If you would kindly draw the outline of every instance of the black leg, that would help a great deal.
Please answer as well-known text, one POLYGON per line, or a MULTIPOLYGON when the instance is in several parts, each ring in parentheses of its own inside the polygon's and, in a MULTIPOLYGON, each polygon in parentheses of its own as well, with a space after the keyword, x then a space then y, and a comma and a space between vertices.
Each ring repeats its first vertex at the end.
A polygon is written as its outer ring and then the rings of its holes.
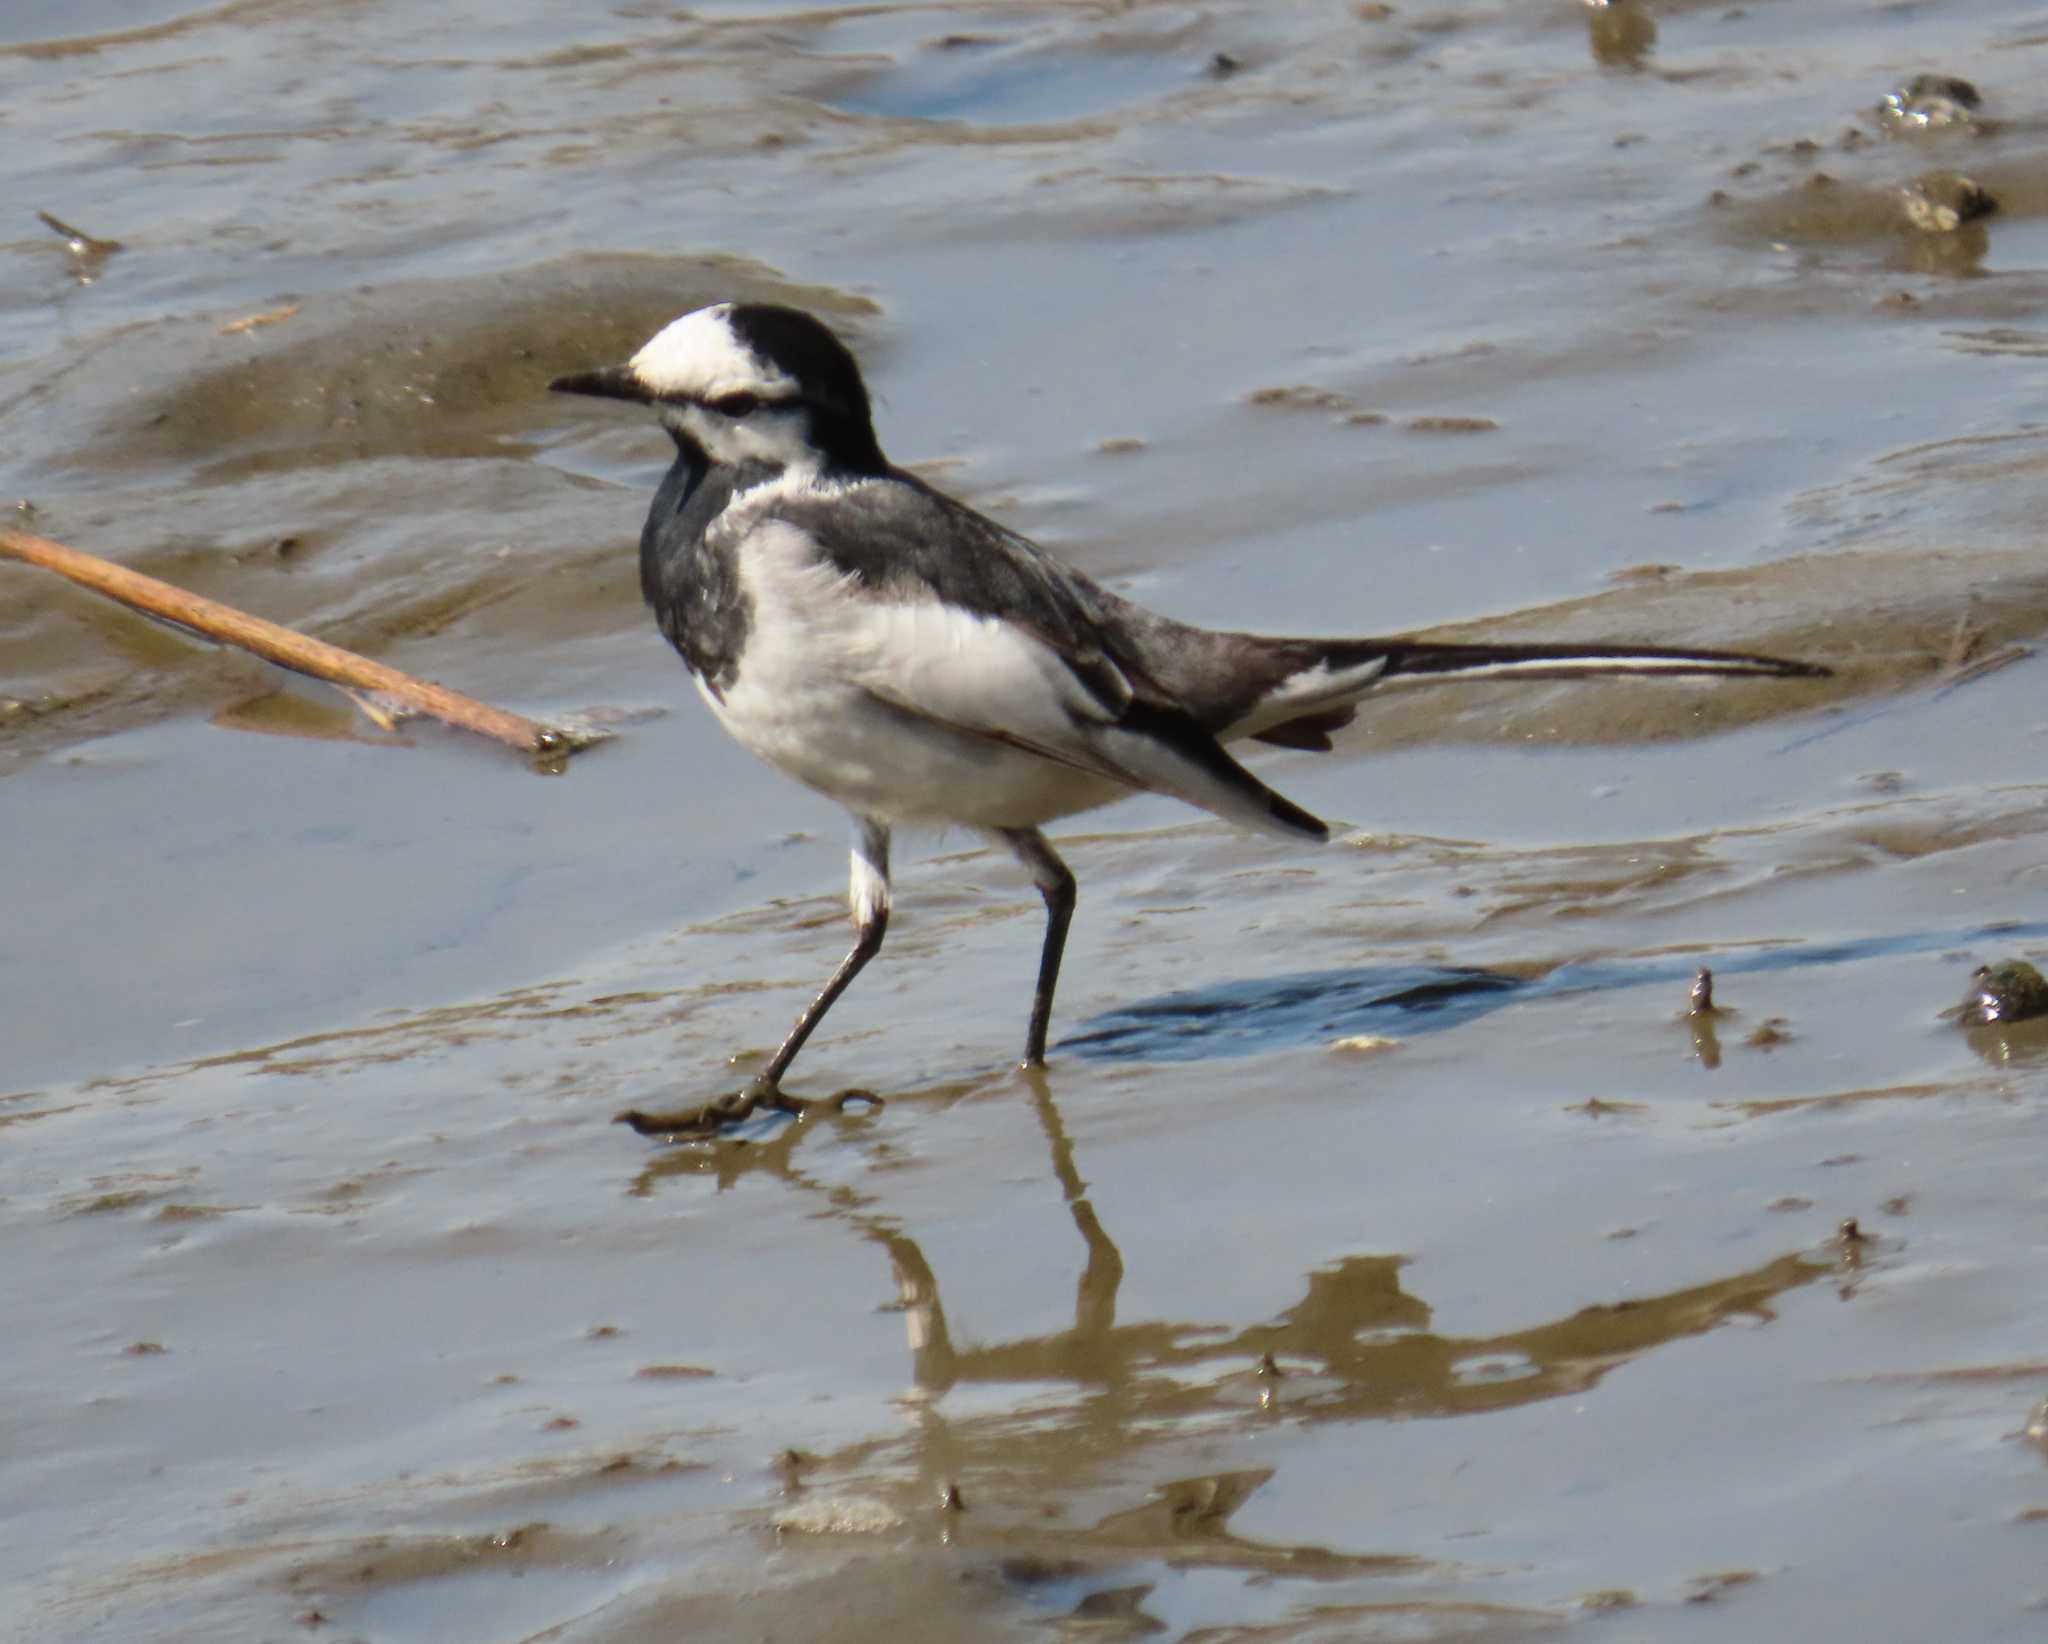
POLYGON ((750 1082, 747 1090, 757 1101, 779 1093, 780 1079, 836 1000, 882 946, 887 927, 890 904, 889 859, 890 831, 886 824, 871 818, 857 818, 852 850, 849 901, 856 932, 855 944, 809 1007, 804 1011, 766 1068, 750 1082))
MULTIPOLYGON (((767 1066, 734 1095, 718 1099, 701 1108, 668 1113, 622 1112, 616 1118, 643 1134, 712 1135, 720 1126, 744 1120, 762 1105, 800 1114, 809 1104, 784 1096, 780 1089, 781 1078, 830 1008, 882 946, 890 909, 889 858, 890 831, 886 824, 871 818, 857 818, 853 845, 849 898, 856 931, 856 942, 815 999, 804 1011, 767 1066)), ((866 1097, 878 1106, 879 1098, 866 1097)))
POLYGON ((1024 1066, 1043 1065, 1051 1009, 1068 931, 1076 901, 1076 882, 1070 870, 1036 829, 1002 829, 995 833, 1027 868, 1046 905, 1047 920, 1037 984, 1027 1033, 1024 1066))

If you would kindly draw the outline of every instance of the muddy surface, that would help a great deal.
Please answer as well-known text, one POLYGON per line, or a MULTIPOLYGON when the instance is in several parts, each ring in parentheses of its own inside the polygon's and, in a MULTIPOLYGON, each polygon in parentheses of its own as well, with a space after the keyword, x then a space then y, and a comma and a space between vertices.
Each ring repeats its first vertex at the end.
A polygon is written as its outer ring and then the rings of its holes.
POLYGON ((1 1635, 25 1639, 1364 1639, 2025 1637, 2041 1626, 2048 1464, 2028 1422, 2048 1388, 2038 1156, 2048 1065, 2040 1021, 1955 1024, 1976 968, 2047 960, 2048 117, 2035 12, 1810 6, 705 5, 674 11, 89 2, 0 16, 0 497, 15 522, 531 713, 595 713, 618 733, 553 777, 433 727, 379 728, 340 698, 0 562, 0 816, 9 853, 0 959, 1 1635), (1329 754, 1261 757, 1260 772, 1338 826, 1326 850, 1290 852, 1142 798, 1063 830, 1082 895, 1046 1073, 1016 1073, 1040 909, 1015 867, 957 838, 905 842, 889 944, 797 1066, 802 1094, 869 1087, 887 1103, 663 1149, 609 1122, 620 1108, 701 1103, 745 1075, 844 950, 842 819, 721 740, 639 605, 631 548, 667 444, 641 416, 545 395, 550 375, 621 357, 671 314, 722 296, 795 301, 828 315, 863 355, 890 453, 1153 605, 1236 627, 1723 643, 1829 661, 1832 681, 1389 692, 1329 754), (1884 100, 1922 75, 1962 76, 1982 95, 1965 119, 1913 123, 1884 100), (1928 177, 1965 178, 1998 208, 1943 227, 1928 177))

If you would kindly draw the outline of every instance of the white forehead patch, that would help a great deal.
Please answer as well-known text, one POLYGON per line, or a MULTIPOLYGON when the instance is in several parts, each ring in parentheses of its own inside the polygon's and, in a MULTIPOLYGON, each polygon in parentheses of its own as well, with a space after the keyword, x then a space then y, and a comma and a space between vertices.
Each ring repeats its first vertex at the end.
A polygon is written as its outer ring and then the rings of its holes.
POLYGON ((770 397, 793 393, 798 386, 794 378, 772 367, 739 341, 729 321, 733 304, 723 303, 685 314, 656 334, 630 361, 631 369, 644 385, 658 395, 682 395, 709 400, 738 392, 770 397))

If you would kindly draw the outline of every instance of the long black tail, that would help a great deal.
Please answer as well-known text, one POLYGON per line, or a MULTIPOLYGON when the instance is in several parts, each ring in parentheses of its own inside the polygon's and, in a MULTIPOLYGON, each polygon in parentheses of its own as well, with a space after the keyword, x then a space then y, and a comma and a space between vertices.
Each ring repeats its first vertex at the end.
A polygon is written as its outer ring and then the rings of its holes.
POLYGON ((1453 643, 1374 638, 1370 639, 1251 641, 1263 648, 1274 681, 1248 709, 1233 703, 1227 735, 1322 752, 1331 748, 1330 733, 1352 722, 1359 698, 1381 686, 1484 679, 1543 680, 1611 676, 1825 678, 1832 672, 1823 665, 1751 653, 1644 646, 1555 643, 1453 643))
POLYGON ((1330 641, 1326 654, 1333 671, 1383 658, 1382 681, 1397 676, 1545 679, 1605 675, 1801 677, 1827 678, 1831 671, 1824 665, 1751 653, 1644 646, 1555 643, 1445 643, 1398 640, 1330 641))

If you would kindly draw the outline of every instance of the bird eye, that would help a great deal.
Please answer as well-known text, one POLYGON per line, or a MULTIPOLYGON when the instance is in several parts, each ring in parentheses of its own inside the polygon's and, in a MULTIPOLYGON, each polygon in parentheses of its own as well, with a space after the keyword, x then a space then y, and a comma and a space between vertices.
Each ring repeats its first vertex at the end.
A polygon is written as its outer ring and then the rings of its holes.
POLYGON ((711 402, 714 410, 728 417, 738 419, 747 417, 757 408, 759 401, 756 395, 744 391, 723 396, 711 402))

